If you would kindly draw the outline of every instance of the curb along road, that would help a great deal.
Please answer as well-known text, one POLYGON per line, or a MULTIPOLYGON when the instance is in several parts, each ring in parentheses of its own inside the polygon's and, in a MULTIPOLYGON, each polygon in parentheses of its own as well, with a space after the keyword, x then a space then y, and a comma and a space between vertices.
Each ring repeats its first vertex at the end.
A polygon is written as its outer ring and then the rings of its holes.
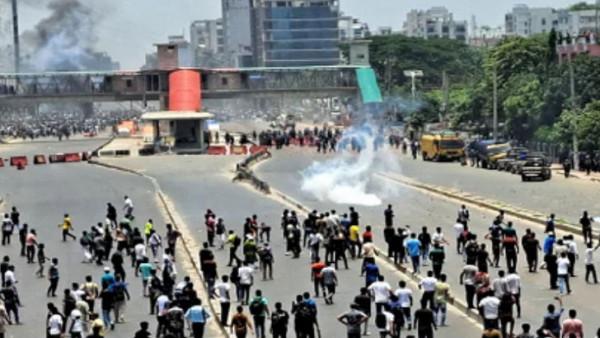
MULTIPOLYGON (((193 269, 195 276, 190 276, 195 285, 201 285, 201 290, 197 291, 204 305, 208 304, 212 319, 206 324, 207 329, 214 331, 219 331, 222 337, 230 337, 225 327, 220 324, 219 318, 219 312, 215 311, 217 307, 213 303, 207 289, 201 272, 199 268, 200 265, 197 259, 198 255, 194 254, 194 248, 197 252, 200 248, 189 228, 176 212, 167 195, 163 193, 158 181, 153 177, 132 169, 127 168, 94 160, 89 160, 88 163, 94 165, 123 172, 142 177, 150 181, 154 188, 159 203, 173 227, 181 233, 182 246, 177 246, 178 250, 183 250, 189 264, 180 263, 185 266, 186 270, 193 269)), ((209 332, 205 332, 205 336, 209 337, 213 337, 209 332)))
MULTIPOLYGON (((280 203, 284 202, 298 211, 305 213, 310 213, 312 210, 289 196, 271 187, 270 191, 270 195, 276 197, 280 203)), ((424 277, 419 276, 412 273, 404 266, 394 263, 392 259, 388 257, 385 254, 376 256, 377 260, 382 261, 396 268, 397 271, 405 277, 418 285, 424 277)), ((480 316, 479 313, 474 310, 469 310, 466 303, 452 296, 451 296, 448 303, 451 305, 461 313, 467 316, 479 324, 483 324, 483 321, 480 316)), ((376 246, 376 250, 381 253, 387 252, 387 250, 383 250, 376 246)), ((252 175, 258 180, 259 180, 252 171, 252 175)), ((254 165, 259 163, 257 161, 251 164, 254 165)))
MULTIPOLYGON (((432 185, 413 180, 397 174, 383 173, 377 173, 376 175, 382 178, 396 182, 415 189, 428 192, 436 195, 445 197, 459 202, 476 206, 492 211, 504 210, 506 214, 515 217, 535 223, 544 226, 546 225, 546 216, 538 212, 516 207, 500 201, 484 198, 479 196, 454 189, 432 185)), ((557 220, 555 227, 561 230, 581 236, 581 229, 577 226, 562 220, 557 220)))

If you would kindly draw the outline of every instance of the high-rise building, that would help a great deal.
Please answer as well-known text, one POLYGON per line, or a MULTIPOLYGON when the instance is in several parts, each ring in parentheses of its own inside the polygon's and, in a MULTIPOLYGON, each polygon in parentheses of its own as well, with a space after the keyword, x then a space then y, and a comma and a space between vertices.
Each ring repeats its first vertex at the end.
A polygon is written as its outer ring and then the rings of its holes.
POLYGON ((546 7, 529 7, 525 5, 516 5, 511 12, 505 15, 505 26, 506 34, 527 37, 537 34, 550 32, 553 29, 562 35, 579 36, 591 32, 597 32, 599 22, 596 10, 592 9, 588 10, 579 10, 557 9, 546 7))
POLYGON ((360 21, 359 19, 348 16, 343 16, 339 18, 340 40, 343 41, 350 41, 360 39, 364 39, 370 37, 370 30, 368 24, 360 21))
POLYGON ((340 39, 339 20, 340 13, 338 0, 254 0, 252 11, 252 35, 254 60, 257 66, 276 67, 328 65, 336 65, 340 63, 340 54, 339 43, 340 39))
POLYGON ((192 22, 190 26, 190 44, 193 57, 193 62, 196 67, 208 67, 231 66, 230 61, 226 53, 225 48, 223 19, 217 19, 215 20, 200 20, 192 22))
POLYGON ((0 72, 14 72, 14 56, 13 41, 12 18, 12 9, 10 1, 0 1, 0 72))
POLYGON ((408 13, 403 26, 403 33, 410 37, 416 37, 425 39, 438 38, 442 38, 453 39, 467 42, 467 35, 468 25, 466 20, 455 20, 450 12, 444 7, 433 7, 427 10, 412 10, 408 13))
POLYGON ((252 24, 252 11, 251 0, 222 0, 224 52, 228 55, 232 64, 229 66, 247 67, 252 65, 252 32, 251 28, 252 24))

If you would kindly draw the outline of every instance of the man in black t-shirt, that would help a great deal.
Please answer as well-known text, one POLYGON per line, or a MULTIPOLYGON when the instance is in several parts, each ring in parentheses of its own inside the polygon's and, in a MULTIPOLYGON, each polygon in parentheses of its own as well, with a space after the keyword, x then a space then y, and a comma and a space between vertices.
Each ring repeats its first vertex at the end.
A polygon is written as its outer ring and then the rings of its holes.
POLYGON ((437 330, 437 326, 434 319, 434 315, 432 311, 427 308, 427 302, 421 302, 421 308, 416 311, 414 317, 414 326, 417 330, 419 338, 433 338, 434 336, 433 330, 437 330))
MULTIPOLYGON (((371 298, 367 288, 364 287, 360 289, 360 294, 354 298, 354 302, 357 306, 357 310, 363 313, 370 318, 371 314, 371 298)), ((366 335, 368 331, 368 318, 365 322, 364 328, 363 335, 366 335)))

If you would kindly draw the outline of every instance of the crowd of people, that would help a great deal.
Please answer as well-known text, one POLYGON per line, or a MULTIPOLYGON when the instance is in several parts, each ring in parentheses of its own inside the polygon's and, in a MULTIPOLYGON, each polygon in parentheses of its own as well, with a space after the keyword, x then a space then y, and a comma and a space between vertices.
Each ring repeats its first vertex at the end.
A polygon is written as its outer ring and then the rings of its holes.
MULTIPOLYGON (((572 292, 570 281, 574 277, 579 255, 576 241, 571 234, 558 238, 554 215, 549 215, 543 238, 539 241, 534 231, 527 229, 521 234, 501 210, 486 232, 477 234, 470 226, 470 212, 466 206, 460 206, 453 228, 412 229, 408 226, 398 227, 392 204, 383 211, 383 231, 378 233, 363 221, 357 209, 350 207, 347 212, 339 213, 335 210, 313 211, 301 216, 295 210, 284 210, 281 217, 281 234, 286 250, 285 257, 276 257, 270 243, 277 240, 270 225, 253 215, 246 218, 240 233, 226 227, 224 219, 209 209, 203 214, 206 236, 198 255, 201 273, 210 297, 219 302, 219 321, 234 337, 245 338, 253 332, 256 337, 286 337, 294 332, 296 337, 309 338, 320 336, 320 322, 317 298, 321 298, 326 306, 339 302, 350 303, 350 309, 336 318, 345 327, 349 338, 356 338, 369 333, 369 327, 376 330, 380 337, 408 337, 433 338, 438 328, 448 325, 448 306, 455 298, 450 292, 450 281, 455 278, 465 288, 465 306, 478 312, 484 324, 483 338, 560 338, 583 338, 583 326, 576 309, 569 309, 563 321, 563 298, 572 292), (272 281, 276 260, 306 259, 312 290, 290 289, 297 294, 289 311, 282 306, 287 299, 271 302, 264 291, 256 287, 255 278, 272 281), (522 314, 521 304, 528 300, 522 292, 518 256, 523 251, 528 274, 546 270, 550 289, 557 289, 556 303, 547 304, 547 313, 537 323, 522 323, 520 331, 515 324, 522 314), (396 287, 384 277, 379 261, 384 256, 420 277, 420 300, 405 280, 398 281, 396 287), (357 285, 354 299, 337 299, 336 292, 343 281, 338 276, 339 269, 349 269, 349 260, 359 262, 364 285, 357 285), (444 264, 452 253, 465 262, 461 272, 447 271, 444 264), (214 250, 229 250, 228 266, 219 266, 214 250), (380 235, 388 246, 382 253, 373 242, 380 235), (453 233, 454 249, 443 231, 449 229, 453 233)), ((76 235, 69 214, 65 214, 59 228, 64 242, 76 240, 81 247, 82 263, 97 265, 102 272, 65 283, 63 279, 63 267, 57 258, 47 253, 44 243, 35 230, 23 222, 20 211, 15 207, 2 218, 2 246, 14 245, 13 236, 17 237, 23 262, 38 265, 36 276, 49 280, 45 295, 51 300, 60 296, 61 302, 47 302, 46 337, 104 337, 126 319, 126 303, 135 297, 147 298, 149 315, 154 316, 156 332, 149 332, 150 323, 144 320, 134 338, 155 336, 164 338, 203 337, 206 324, 212 315, 198 297, 198 288, 187 275, 181 278, 175 266, 177 241, 182 235, 169 223, 164 234, 159 234, 152 219, 146 220, 141 228, 134 226, 134 203, 130 197, 124 196, 122 210, 107 202, 105 220, 76 235), (143 292, 138 295, 130 294, 129 286, 135 278, 139 278, 143 292)), ((8 325, 20 323, 20 292, 15 265, 18 258, 5 255, 0 264, 2 287, 0 291, 0 338, 6 333, 8 325)), ((580 220, 585 246, 584 260, 586 282, 597 284, 594 255, 592 227, 594 220, 585 211, 580 220)))
POLYGON ((95 136, 102 131, 117 125, 120 120, 135 117, 136 113, 114 112, 97 112, 90 116, 86 116, 82 111, 54 112, 47 112, 36 115, 21 111, 9 113, 9 112, 0 113, 0 138, 28 139, 32 140, 49 137, 58 139, 59 141, 63 139, 68 139, 72 136, 77 135, 95 136))

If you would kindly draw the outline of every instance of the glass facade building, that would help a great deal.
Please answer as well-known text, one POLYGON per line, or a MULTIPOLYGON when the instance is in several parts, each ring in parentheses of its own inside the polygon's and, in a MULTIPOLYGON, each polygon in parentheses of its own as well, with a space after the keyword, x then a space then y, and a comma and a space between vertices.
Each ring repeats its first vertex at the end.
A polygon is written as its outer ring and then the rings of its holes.
POLYGON ((339 37, 339 6, 337 1, 327 0, 296 0, 290 1, 256 0, 253 9, 253 36, 257 66, 278 67, 328 65, 336 65, 340 63, 339 37))

